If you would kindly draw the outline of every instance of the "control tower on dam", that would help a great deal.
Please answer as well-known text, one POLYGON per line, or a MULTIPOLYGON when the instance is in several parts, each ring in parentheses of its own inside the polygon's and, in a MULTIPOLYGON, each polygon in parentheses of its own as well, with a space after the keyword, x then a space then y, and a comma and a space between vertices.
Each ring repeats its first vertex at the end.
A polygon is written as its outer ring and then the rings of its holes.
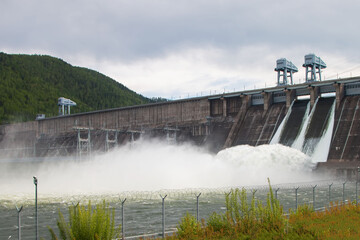
MULTIPOLYGON (((206 96, 159 103, 111 109, 39 119, 34 121, 0 126, 0 162, 27 159, 38 159, 46 157, 61 157, 68 156, 85 157, 97 152, 104 152, 121 145, 143 138, 159 138, 166 141, 177 142, 189 141, 215 152, 228 147, 244 144, 255 146, 263 144, 279 143, 299 149, 308 154, 316 156, 316 149, 322 147, 327 156, 319 158, 318 168, 333 171, 334 173, 352 175, 360 164, 360 77, 356 77, 323 81, 308 81, 304 83, 291 85, 290 76, 279 74, 279 84, 275 87, 206 96), (327 145, 322 143, 327 133, 327 145)), ((287 72, 296 70, 294 66, 284 60, 278 70, 287 72)))

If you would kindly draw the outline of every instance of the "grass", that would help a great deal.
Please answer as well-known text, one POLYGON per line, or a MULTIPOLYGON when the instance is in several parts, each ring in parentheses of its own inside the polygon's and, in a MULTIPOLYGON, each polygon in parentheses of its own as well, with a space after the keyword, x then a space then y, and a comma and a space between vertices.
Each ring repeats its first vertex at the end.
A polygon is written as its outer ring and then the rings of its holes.
POLYGON ((318 239, 360 239, 360 231, 359 227, 360 217, 360 207, 350 202, 346 204, 334 203, 323 212, 305 211, 297 211, 297 213, 290 215, 289 220, 289 224, 297 228, 302 228, 308 231, 314 232, 318 239))

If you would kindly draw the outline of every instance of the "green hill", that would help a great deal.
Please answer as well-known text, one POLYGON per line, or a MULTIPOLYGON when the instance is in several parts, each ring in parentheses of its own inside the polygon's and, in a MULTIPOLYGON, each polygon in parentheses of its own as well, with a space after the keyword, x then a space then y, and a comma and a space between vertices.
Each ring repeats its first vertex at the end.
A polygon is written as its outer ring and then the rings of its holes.
POLYGON ((102 74, 92 70, 84 68, 72 66, 62 60, 50 56, 32 55, 11 55, 0 52, 0 124, 15 122, 34 120, 38 113, 46 114, 46 117, 58 115, 57 98, 62 97, 69 98, 77 103, 77 106, 71 109, 71 113, 76 113, 102 109, 142 104, 153 101, 134 92, 112 79, 102 74))

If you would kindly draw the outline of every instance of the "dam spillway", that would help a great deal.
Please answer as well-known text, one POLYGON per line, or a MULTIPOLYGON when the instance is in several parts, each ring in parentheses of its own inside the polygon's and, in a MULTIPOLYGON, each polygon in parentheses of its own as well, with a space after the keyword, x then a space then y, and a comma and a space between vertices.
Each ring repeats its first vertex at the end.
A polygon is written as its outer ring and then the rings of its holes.
POLYGON ((246 144, 253 146, 269 144, 283 121, 291 106, 291 113, 283 127, 279 142, 284 145, 291 146, 295 144, 304 124, 304 117, 310 109, 315 110, 303 140, 302 149, 307 144, 310 148, 309 139, 319 139, 323 133, 328 121, 331 107, 335 103, 334 125, 332 133, 327 161, 319 164, 319 169, 330 169, 340 174, 345 171, 353 174, 360 160, 360 154, 358 132, 360 114, 358 110, 360 94, 360 77, 345 79, 340 79, 318 82, 229 93, 130 107, 103 110, 85 113, 41 119, 36 121, 4 125, 0 126, 0 161, 9 161, 30 158, 59 157, 73 155, 80 157, 89 155, 94 152, 104 152, 115 146, 123 145, 139 138, 160 138, 182 142, 188 141, 200 146, 204 146, 214 152, 229 147, 246 144), (322 98, 322 94, 334 93, 335 98, 322 98), (301 96, 308 96, 308 100, 301 100, 301 96))
POLYGON ((318 98, 310 112, 310 102, 307 100, 297 100, 292 103, 286 117, 284 118, 280 129, 279 127, 276 134, 278 139, 272 139, 271 144, 277 143, 297 149, 305 153, 309 156, 312 157, 314 162, 326 162, 328 150, 330 145, 333 125, 335 101, 334 97, 330 97, 326 98, 318 98))
MULTIPOLYGON (((309 155, 314 154, 315 149, 324 135, 328 129, 331 118, 333 118, 332 113, 333 115, 332 107, 334 103, 334 98, 319 98, 316 105, 313 110, 314 111, 311 115, 311 118, 309 122, 305 136, 304 141, 302 148, 302 151, 309 155)), ((323 151, 327 151, 324 148, 323 151)), ((331 128, 334 126, 330 126, 331 128)))
POLYGON ((334 134, 332 140, 332 147, 329 154, 329 161, 335 161, 337 158, 341 162, 347 159, 352 159, 352 161, 359 161, 360 157, 357 149, 360 138, 359 137, 359 122, 360 118, 359 107, 359 97, 355 96, 351 96, 353 97, 346 98, 340 107, 340 111, 337 112, 336 116, 334 134))
POLYGON ((306 117, 308 106, 309 101, 307 100, 303 100, 305 101, 295 101, 292 106, 291 109, 291 113, 288 118, 283 129, 279 142, 280 143, 286 146, 292 146, 292 145, 299 134, 303 123, 304 117, 306 117))
POLYGON ((262 106, 253 106, 249 108, 246 114, 245 118, 236 134, 237 134, 236 141, 231 145, 242 145, 246 144, 254 146, 265 144, 269 143, 275 131, 281 122, 280 120, 284 117, 286 110, 285 104, 275 104, 266 112, 263 111, 262 106))

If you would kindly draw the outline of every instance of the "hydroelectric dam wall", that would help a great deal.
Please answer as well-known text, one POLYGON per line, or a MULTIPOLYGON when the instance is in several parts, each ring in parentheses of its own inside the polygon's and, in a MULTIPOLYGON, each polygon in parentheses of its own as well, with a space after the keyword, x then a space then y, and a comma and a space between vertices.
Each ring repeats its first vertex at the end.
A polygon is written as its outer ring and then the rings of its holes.
POLYGON ((47 157, 59 157, 73 155, 80 157, 89 155, 98 151, 107 151, 116 146, 135 141, 139 138, 159 138, 179 142, 189 141, 207 148, 215 152, 228 147, 244 144, 255 146, 263 144, 278 143, 296 148, 316 158, 316 149, 322 147, 325 154, 318 165, 318 169, 330 169, 338 173, 351 175, 360 164, 360 137, 358 137, 360 129, 360 114, 358 110, 360 99, 360 77, 353 78, 340 79, 283 86, 199 97, 153 104, 103 110, 77 114, 54 117, 34 121, 0 126, 0 161, 19 161, 23 159, 37 159, 47 157), (323 142, 327 135, 327 142, 323 142))

